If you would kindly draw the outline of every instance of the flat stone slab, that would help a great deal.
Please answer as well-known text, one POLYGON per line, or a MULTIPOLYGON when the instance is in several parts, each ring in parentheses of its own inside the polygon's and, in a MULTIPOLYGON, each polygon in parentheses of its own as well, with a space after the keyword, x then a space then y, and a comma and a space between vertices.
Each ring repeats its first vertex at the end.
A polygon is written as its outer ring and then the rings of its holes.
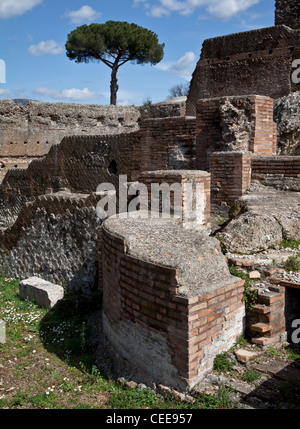
POLYGON ((257 357, 258 353, 256 352, 243 349, 239 349, 235 351, 236 358, 237 358, 239 362, 246 363, 252 359, 256 357, 257 357))
POLYGON ((177 225, 176 218, 161 218, 157 219, 153 217, 141 218, 137 217, 142 212, 136 212, 136 217, 123 218, 118 216, 108 218, 104 223, 104 229, 110 233, 126 240, 127 254, 151 263, 166 267, 174 268, 178 270, 179 295, 187 297, 201 296, 242 280, 230 274, 226 258, 221 251, 219 240, 198 230, 187 230, 177 225))
POLYGON ((19 295, 21 299, 28 301, 34 301, 39 307, 46 308, 51 308, 60 300, 64 297, 64 291, 63 287, 44 280, 40 278, 36 277, 30 277, 30 278, 23 280, 19 284, 19 295))
POLYGON ((300 387, 300 368, 295 368, 285 362, 269 362, 267 363, 262 363, 255 365, 255 369, 259 371, 270 375, 278 379, 287 381, 291 381, 295 384, 300 387))

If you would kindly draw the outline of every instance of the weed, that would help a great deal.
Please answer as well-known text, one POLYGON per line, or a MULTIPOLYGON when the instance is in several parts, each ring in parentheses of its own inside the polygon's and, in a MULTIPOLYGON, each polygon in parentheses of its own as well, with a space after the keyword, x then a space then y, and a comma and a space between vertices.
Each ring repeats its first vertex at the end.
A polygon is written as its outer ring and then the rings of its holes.
POLYGON ((11 405, 14 406, 20 406, 24 405, 27 399, 27 393, 21 390, 19 390, 14 396, 13 400, 11 405))
POLYGON ((214 370, 222 372, 231 371, 233 367, 233 363, 228 359, 225 352, 224 352, 217 355, 214 360, 213 368, 214 370))
POLYGON ((273 346, 269 346, 267 349, 267 353, 271 356, 274 357, 278 356, 278 352, 273 346))
POLYGON ((217 234, 216 237, 219 240, 222 253, 225 254, 227 253, 227 249, 224 243, 223 237, 221 237, 221 236, 217 234))
POLYGON ((253 370, 246 370, 244 374, 243 373, 243 378, 246 382, 251 383, 261 378, 261 374, 253 370))
POLYGON ((285 270, 290 272, 294 272, 300 270, 300 261, 299 254, 296 256, 291 256, 285 261, 284 266, 285 270))
POLYGON ((113 408, 125 409, 140 408, 150 408, 155 407, 159 404, 159 399, 157 395, 153 391, 149 389, 131 389, 126 386, 120 385, 115 385, 110 390, 110 403, 113 408))
POLYGON ((300 249, 300 241, 299 241, 295 239, 287 239, 289 240, 284 240, 280 243, 280 247, 283 248, 287 248, 300 249))
POLYGON ((220 406, 220 407, 224 409, 228 409, 231 408, 230 394, 234 391, 233 389, 224 385, 219 389, 218 395, 220 406))
POLYGON ((32 396, 28 399, 35 407, 42 408, 54 408, 54 402, 56 398, 56 395, 52 392, 48 393, 50 394, 45 393, 39 394, 32 396))
POLYGON ((243 334, 239 336, 236 341, 236 345, 241 346, 239 347, 243 347, 249 344, 249 342, 245 337, 243 334))
POLYGON ((300 357, 299 350, 295 350, 292 348, 288 346, 284 346, 285 351, 289 359, 294 361, 296 360, 300 360, 300 357))

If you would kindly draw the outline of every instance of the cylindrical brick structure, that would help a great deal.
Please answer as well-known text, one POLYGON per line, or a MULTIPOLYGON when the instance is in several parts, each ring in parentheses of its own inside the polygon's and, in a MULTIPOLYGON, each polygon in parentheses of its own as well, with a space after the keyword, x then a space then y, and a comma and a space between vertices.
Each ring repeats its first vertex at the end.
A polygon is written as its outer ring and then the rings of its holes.
POLYGON ((245 309, 243 299, 244 281, 230 275, 227 264, 217 239, 181 228, 173 220, 129 219, 110 218, 104 222, 102 230, 103 308, 103 328, 105 348, 124 371, 138 381, 163 384, 182 391, 195 385, 212 369, 215 356, 231 347, 244 329, 245 309))

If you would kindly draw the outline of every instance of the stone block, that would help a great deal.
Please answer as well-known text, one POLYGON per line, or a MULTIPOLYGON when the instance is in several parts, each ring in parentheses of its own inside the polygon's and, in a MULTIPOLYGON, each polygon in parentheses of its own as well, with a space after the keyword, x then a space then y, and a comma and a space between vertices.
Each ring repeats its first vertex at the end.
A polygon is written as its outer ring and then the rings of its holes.
POLYGON ((60 300, 64 297, 64 289, 60 286, 44 280, 40 278, 36 277, 31 277, 21 281, 19 285, 19 294, 20 298, 26 300, 30 301, 34 301, 37 305, 43 308, 51 308, 60 300))
POLYGON ((257 355, 257 353, 255 352, 243 349, 239 349, 235 351, 236 358, 237 358, 239 362, 246 363, 250 360, 256 357, 257 355))

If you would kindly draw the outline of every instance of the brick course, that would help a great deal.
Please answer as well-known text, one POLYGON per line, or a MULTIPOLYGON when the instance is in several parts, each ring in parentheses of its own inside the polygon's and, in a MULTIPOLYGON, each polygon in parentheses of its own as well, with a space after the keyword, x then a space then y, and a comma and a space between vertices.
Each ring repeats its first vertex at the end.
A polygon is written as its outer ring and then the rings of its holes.
POLYGON ((180 285, 178 279, 178 269, 153 263, 129 254, 126 241, 115 233, 106 229, 105 224, 101 230, 102 238, 103 297, 104 331, 108 350, 132 372, 143 380, 162 383, 175 388, 182 389, 194 386, 212 367, 215 355, 229 348, 243 329, 244 311, 243 297, 244 282, 232 276, 232 282, 211 292, 198 296, 180 296, 178 292, 180 285))

